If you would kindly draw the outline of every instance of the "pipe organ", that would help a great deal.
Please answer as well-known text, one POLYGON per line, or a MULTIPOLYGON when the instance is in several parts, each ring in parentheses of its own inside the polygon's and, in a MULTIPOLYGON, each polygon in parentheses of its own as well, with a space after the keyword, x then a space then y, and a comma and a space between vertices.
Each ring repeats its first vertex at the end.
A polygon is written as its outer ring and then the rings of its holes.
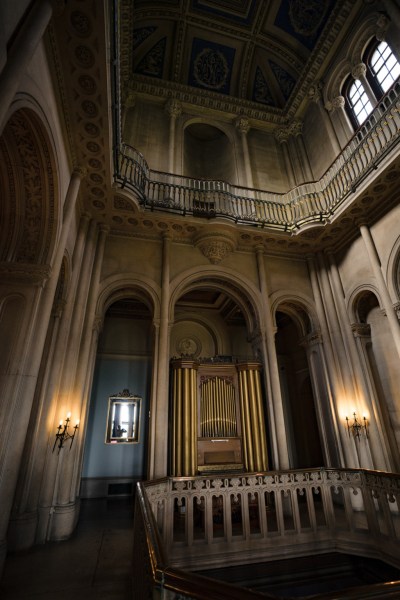
POLYGON ((199 472, 234 471, 264 471, 268 469, 266 430, 261 385, 261 364, 255 361, 237 363, 217 362, 199 362, 188 357, 171 361, 173 372, 171 418, 172 444, 171 453, 172 461, 171 470, 173 476, 194 476, 199 472))

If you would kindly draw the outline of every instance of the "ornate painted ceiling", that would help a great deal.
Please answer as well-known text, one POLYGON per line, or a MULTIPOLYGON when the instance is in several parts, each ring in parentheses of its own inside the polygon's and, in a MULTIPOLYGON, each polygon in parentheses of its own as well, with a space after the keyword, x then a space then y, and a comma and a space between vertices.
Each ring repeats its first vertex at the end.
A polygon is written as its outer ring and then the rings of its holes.
MULTIPOLYGON (((151 82, 162 87, 171 84, 229 97, 256 105, 261 109, 281 112, 299 104, 300 96, 306 92, 305 81, 317 73, 318 65, 314 64, 317 51, 320 60, 327 55, 344 23, 343 1, 317 0, 135 0, 130 17, 132 28, 122 28, 123 45, 131 49, 130 60, 121 73, 138 92, 151 82)), ((129 2, 125 1, 122 18, 127 19, 129 2)))

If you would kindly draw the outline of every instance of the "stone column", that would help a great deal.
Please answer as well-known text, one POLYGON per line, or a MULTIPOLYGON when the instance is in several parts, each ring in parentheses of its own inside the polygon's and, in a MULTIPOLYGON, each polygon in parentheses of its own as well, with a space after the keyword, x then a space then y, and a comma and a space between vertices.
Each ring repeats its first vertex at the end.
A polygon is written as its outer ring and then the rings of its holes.
POLYGON ((274 464, 274 469, 290 469, 287 431, 285 422, 281 388, 275 342, 275 335, 276 331, 273 322, 269 297, 269 292, 265 272, 265 268, 263 246, 257 246, 256 251, 257 265, 263 312, 266 337, 266 348, 267 352, 265 368, 269 370, 269 379, 271 387, 270 392, 270 396, 267 400, 267 404, 271 429, 274 464))
POLYGON ((254 188, 252 171, 249 151, 247 139, 247 134, 250 129, 250 125, 248 119, 244 117, 239 117, 235 122, 235 126, 241 135, 242 149, 245 169, 246 183, 245 185, 249 188, 254 188))
POLYGON ((349 443, 343 422, 340 423, 340 418, 345 417, 339 411, 348 412, 348 401, 356 397, 356 393, 353 384, 352 372, 349 368, 349 358, 347 354, 347 348, 344 342, 343 337, 340 320, 338 316, 331 285, 328 275, 326 264, 323 255, 319 253, 318 258, 319 267, 318 276, 321 288, 330 339, 332 344, 334 362, 337 382, 339 385, 339 392, 335 399, 340 436, 345 455, 346 467, 359 468, 360 466, 357 448, 349 443))
POLYGON ((176 125, 176 119, 181 115, 182 111, 182 106, 180 102, 175 99, 171 99, 166 103, 165 109, 170 119, 169 130, 169 138, 168 161, 168 173, 176 173, 175 160, 175 147, 176 125))
POLYGON ((360 224, 360 232, 365 244, 372 271, 377 283, 378 290, 385 310, 398 354, 400 358, 400 327, 394 307, 388 291, 384 277, 382 272, 380 259, 371 234, 370 230, 366 224, 360 224))
POLYGON ((50 0, 38 0, 33 2, 24 23, 13 42, 3 70, 0 75, 0 136, 2 132, 5 124, 8 111, 17 91, 21 78, 33 56, 38 45, 48 25, 53 13, 53 2, 50 0))
MULTIPOLYGON (((354 383, 358 398, 357 407, 357 414, 362 417, 366 411, 370 415, 376 414, 376 407, 375 398, 371 396, 366 380, 366 375, 362 368, 350 324, 344 301, 344 293, 338 270, 333 253, 329 252, 328 254, 332 279, 335 302, 338 308, 345 344, 347 348, 349 360, 349 366, 352 371, 354 383)), ((365 444, 359 446, 360 452, 361 466, 364 468, 372 468, 385 470, 389 469, 387 458, 382 452, 382 448, 383 440, 376 440, 376 435, 371 440, 371 444, 368 444, 368 440, 364 439, 365 444)))
POLYGON ((340 372, 336 363, 333 345, 330 335, 330 331, 316 271, 314 256, 308 256, 307 259, 312 289, 318 318, 324 342, 323 347, 324 353, 321 355, 323 368, 323 376, 325 381, 327 394, 329 401, 329 419, 332 425, 334 434, 333 440, 336 445, 335 452, 339 460, 339 466, 343 467, 346 465, 342 442, 343 432, 340 426, 340 416, 338 412, 338 408, 335 402, 335 398, 343 396, 343 384, 340 372), (325 354, 327 359, 325 362, 325 354))
POLYGON ((154 419, 154 438, 150 440, 152 457, 153 471, 150 475, 151 478, 165 477, 167 473, 168 437, 168 412, 169 390, 169 314, 170 292, 170 261, 171 241, 170 237, 167 233, 163 235, 162 258, 161 285, 161 310, 160 319, 159 340, 157 358, 158 367, 157 382, 157 394, 153 399, 155 401, 151 409, 152 415, 152 422, 154 419))
POLYGON ((366 76, 367 68, 365 64, 361 62, 353 66, 351 73, 355 80, 359 80, 361 83, 367 95, 372 107, 374 108, 377 102, 377 99, 370 85, 366 76))
MULTIPOLYGON (((96 349, 92 339, 97 338, 97 328, 95 324, 95 312, 98 295, 98 290, 108 227, 101 227, 95 252, 95 256, 90 283, 90 288, 85 311, 85 322, 82 332, 79 356, 72 393, 70 397, 69 407, 73 416, 73 425, 76 419, 80 419, 80 429, 85 432, 85 422, 82 417, 86 416, 89 398, 83 394, 89 387, 87 379, 89 367, 92 363, 90 352, 96 349)), ((51 535, 53 539, 60 539, 72 533, 78 516, 79 505, 76 501, 79 493, 80 471, 81 460, 83 453, 84 436, 79 429, 68 457, 69 461, 64 461, 57 503, 55 510, 51 535), (64 508, 61 512, 62 517, 59 519, 59 507, 64 508), (71 510, 65 511, 66 505, 71 510)))
POLYGON ((53 316, 52 323, 47 327, 41 327, 41 333, 35 337, 35 344, 41 344, 40 338, 50 334, 47 344, 47 358, 42 358, 42 363, 46 361, 40 381, 41 387, 35 390, 35 409, 32 414, 30 427, 31 433, 30 439, 26 441, 20 477, 14 501, 14 513, 13 522, 9 528, 9 538, 11 547, 15 550, 30 547, 35 541, 37 518, 37 506, 41 477, 41 473, 36 473, 37 463, 42 461, 47 445, 47 437, 45 431, 47 414, 51 403, 48 388, 54 367, 54 358, 56 351, 56 342, 59 332, 61 318, 65 305, 53 306, 54 297, 71 222, 74 213, 81 180, 84 172, 77 168, 72 174, 64 202, 63 221, 52 268, 52 276, 44 291, 42 300, 39 309, 39 322, 46 322, 50 310, 53 316))
POLYGON ((333 128, 337 133, 339 142, 342 149, 346 146, 349 141, 354 134, 353 127, 345 110, 345 98, 339 95, 331 101, 326 102, 325 107, 329 114, 332 121, 333 128))
POLYGON ((286 128, 280 128, 275 131, 275 137, 277 141, 278 141, 282 148, 288 179, 289 187, 292 188, 296 185, 296 181, 291 160, 288 147, 289 133, 286 128))
POLYGON ((370 396, 373 400, 369 417, 370 441, 371 445, 379 445, 378 452, 383 453, 386 461, 382 469, 389 471, 399 471, 400 467, 400 460, 399 451, 393 434, 389 416, 386 410, 381 408, 378 391, 377 391, 368 353, 368 346, 371 345, 371 328, 369 324, 361 323, 352 323, 351 328, 354 337, 366 383, 368 386, 370 396))
POLYGON ((294 145, 297 156, 298 162, 300 166, 302 173, 302 182, 306 182, 313 181, 313 175, 302 133, 303 131, 303 122, 299 120, 293 120, 290 126, 290 131, 294 141, 294 145))
POLYGON ((331 119, 328 117, 327 112, 323 105, 322 100, 322 86, 320 82, 318 82, 310 86, 308 93, 308 97, 310 101, 314 103, 317 107, 323 121, 326 126, 327 131, 333 150, 334 156, 339 156, 341 149, 335 128, 333 127, 331 119))

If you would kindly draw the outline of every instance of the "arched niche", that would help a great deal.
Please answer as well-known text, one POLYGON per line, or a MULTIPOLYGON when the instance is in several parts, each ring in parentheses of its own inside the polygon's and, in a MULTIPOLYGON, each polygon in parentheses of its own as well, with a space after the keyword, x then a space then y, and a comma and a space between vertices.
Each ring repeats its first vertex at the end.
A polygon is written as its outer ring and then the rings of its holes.
POLYGON ((223 181, 233 184, 237 182, 237 171, 235 161, 234 151, 231 140, 221 129, 211 124, 200 122, 195 122, 187 125, 184 130, 183 159, 183 171, 186 176, 196 179, 207 179, 223 181))

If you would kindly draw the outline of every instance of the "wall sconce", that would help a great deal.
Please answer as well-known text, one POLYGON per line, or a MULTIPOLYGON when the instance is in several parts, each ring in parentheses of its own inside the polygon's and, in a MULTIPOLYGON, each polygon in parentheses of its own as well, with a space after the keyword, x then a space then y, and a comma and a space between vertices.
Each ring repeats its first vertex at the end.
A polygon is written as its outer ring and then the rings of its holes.
POLYGON ((58 454, 66 441, 71 440, 70 449, 71 449, 74 438, 79 427, 79 420, 77 420, 72 433, 69 433, 70 418, 71 414, 70 411, 67 415, 64 425, 62 419, 60 422, 55 435, 55 440, 53 448, 53 453, 58 444, 58 454))
POLYGON ((359 440, 363 432, 366 438, 370 437, 369 436, 368 431, 368 426, 369 424, 367 419, 364 415, 361 421, 358 419, 356 414, 354 411, 352 422, 346 415, 346 421, 349 438, 351 434, 359 440))

